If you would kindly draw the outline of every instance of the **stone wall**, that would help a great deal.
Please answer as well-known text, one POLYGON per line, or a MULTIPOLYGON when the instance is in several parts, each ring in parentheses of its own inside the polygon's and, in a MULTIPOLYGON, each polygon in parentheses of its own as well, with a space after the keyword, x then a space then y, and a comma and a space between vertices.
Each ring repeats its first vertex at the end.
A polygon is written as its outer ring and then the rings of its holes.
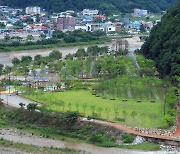
POLYGON ((147 134, 155 134, 159 135, 172 136, 175 132, 177 128, 178 122, 178 115, 176 118, 175 124, 172 128, 171 126, 171 129, 160 129, 146 128, 132 127, 127 127, 130 128, 136 131, 147 134))

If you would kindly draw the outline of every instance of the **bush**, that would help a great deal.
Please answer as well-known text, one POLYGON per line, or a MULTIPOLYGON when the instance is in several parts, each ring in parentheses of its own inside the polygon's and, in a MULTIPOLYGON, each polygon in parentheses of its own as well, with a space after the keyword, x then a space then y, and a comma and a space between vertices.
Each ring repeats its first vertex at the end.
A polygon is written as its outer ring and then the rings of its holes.
POLYGON ((126 143, 133 143, 133 142, 135 138, 135 137, 129 134, 125 134, 124 136, 123 134, 123 142, 126 143))
POLYGON ((173 126, 174 125, 175 117, 169 114, 166 114, 164 118, 164 119, 168 126, 173 126))
POLYGON ((101 143, 109 141, 107 140, 109 139, 105 136, 99 133, 95 132, 94 132, 89 139, 91 141, 89 142, 96 143, 101 143))

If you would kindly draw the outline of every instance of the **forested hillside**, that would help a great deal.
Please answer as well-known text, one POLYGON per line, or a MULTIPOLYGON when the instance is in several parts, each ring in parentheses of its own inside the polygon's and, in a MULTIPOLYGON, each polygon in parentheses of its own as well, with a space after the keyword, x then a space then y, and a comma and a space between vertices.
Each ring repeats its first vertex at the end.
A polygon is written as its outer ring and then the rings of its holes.
POLYGON ((170 76, 177 80, 178 77, 179 79, 180 73, 180 3, 174 7, 170 10, 168 12, 162 19, 162 20, 158 25, 154 27, 149 37, 142 47, 141 52, 148 58, 155 60, 158 69, 162 76, 170 76))
POLYGON ((0 4, 3 5, 7 5, 13 7, 19 7, 23 8, 27 6, 33 6, 37 5, 42 7, 46 9, 48 11, 54 12, 58 12, 67 10, 72 9, 78 11, 80 11, 85 8, 98 9, 102 12, 107 14, 118 11, 125 12, 131 12, 133 8, 137 8, 146 9, 152 12, 158 12, 162 10, 165 10, 171 6, 176 0, 128 0, 30 0, 0 0, 0 4))

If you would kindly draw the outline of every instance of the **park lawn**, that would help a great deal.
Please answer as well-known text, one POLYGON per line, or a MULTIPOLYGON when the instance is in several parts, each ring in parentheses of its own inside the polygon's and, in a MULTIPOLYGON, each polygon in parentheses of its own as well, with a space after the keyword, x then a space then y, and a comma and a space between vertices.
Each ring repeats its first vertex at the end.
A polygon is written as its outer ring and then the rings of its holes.
POLYGON ((103 119, 117 122, 128 125, 141 127, 158 128, 163 127, 163 102, 159 100, 158 100, 154 103, 150 103, 150 101, 144 99, 141 103, 137 103, 137 100, 133 99, 131 99, 126 102, 122 102, 122 98, 116 98, 116 100, 110 100, 109 98, 105 99, 92 95, 91 91, 85 90, 70 90, 72 91, 58 92, 35 93, 28 95, 23 95, 27 98, 43 103, 45 108, 49 110, 52 110, 58 112, 62 112, 63 108, 61 104, 61 100, 65 102, 64 109, 66 111, 75 111, 79 110, 79 112, 83 114, 84 112, 83 104, 87 103, 87 106, 85 110, 85 116, 92 116, 92 106, 95 106, 95 112, 97 116, 98 117, 103 119), (125 122, 123 122, 115 120, 115 109, 117 114, 116 117, 119 118, 124 118, 123 110, 124 112, 125 110, 127 114, 125 117, 125 122), (138 114, 134 117, 132 117, 131 114, 134 111, 138 114), (107 111, 106 108, 111 109, 107 111), (99 108, 101 108, 101 112, 100 110, 99 108))

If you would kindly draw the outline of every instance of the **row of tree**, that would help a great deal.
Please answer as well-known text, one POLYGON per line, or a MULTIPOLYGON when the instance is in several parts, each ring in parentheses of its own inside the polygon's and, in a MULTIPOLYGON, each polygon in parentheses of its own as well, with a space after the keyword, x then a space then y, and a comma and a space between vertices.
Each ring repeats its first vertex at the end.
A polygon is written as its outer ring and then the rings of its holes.
POLYGON ((51 12, 59 12, 69 10, 81 11, 86 8, 95 9, 99 9, 101 13, 106 13, 104 14, 109 15, 115 12, 121 11, 122 12, 130 12, 135 8, 141 8, 146 9, 152 12, 158 12, 162 10, 165 10, 172 5, 172 4, 176 2, 172 0, 158 0, 160 1, 152 0, 145 0, 147 1, 141 0, 134 0, 130 2, 127 0, 118 0, 120 1, 114 0, 86 0, 88 1, 80 0, 70 0, 66 1, 62 0, 46 0, 42 1, 32 0, 31 1, 27 0, 20 0, 22 1, 14 0, 1 0, 0 3, 1 5, 5 5, 14 7, 18 7, 23 8, 29 6, 40 6, 51 12))

